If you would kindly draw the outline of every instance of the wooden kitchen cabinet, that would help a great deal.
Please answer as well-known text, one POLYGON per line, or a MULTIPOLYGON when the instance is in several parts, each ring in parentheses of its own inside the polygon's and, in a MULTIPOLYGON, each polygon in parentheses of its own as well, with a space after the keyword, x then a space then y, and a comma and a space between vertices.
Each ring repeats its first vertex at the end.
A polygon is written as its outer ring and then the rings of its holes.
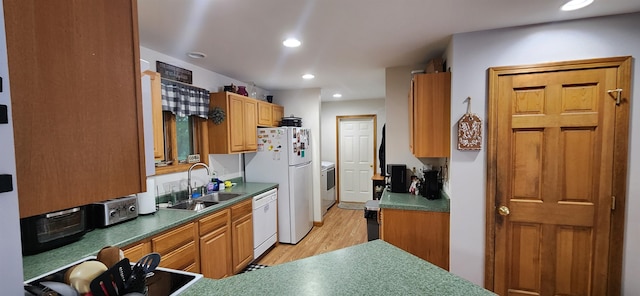
POLYGON ((227 92, 211 93, 210 104, 210 109, 219 108, 225 113, 225 120, 220 124, 216 124, 208 119, 209 146, 211 154, 223 154, 247 152, 257 151, 257 137, 256 133, 257 125, 257 115, 258 101, 238 94, 227 92))
POLYGON ((232 253, 230 213, 230 209, 224 209, 199 220, 200 250, 200 270, 203 275, 208 278, 219 279, 233 275, 232 257, 232 253))
POLYGON ((165 152, 164 133, 162 107, 161 84, 161 77, 160 73, 147 70, 142 74, 150 76, 151 86, 152 114, 153 135, 154 141, 154 159, 160 161, 165 160, 165 152))
POLYGON ((449 270, 449 213, 443 212, 434 212, 410 210, 389 209, 385 208, 380 210, 380 235, 381 239, 446 270, 449 270))
POLYGON ((137 2, 129 0, 63 1, 38 1, 4 0, 5 25, 14 132, 19 210, 21 218, 87 204, 94 202, 146 191, 143 133, 137 14, 137 2))
POLYGON ((409 98, 409 117, 410 149, 414 156, 419 157, 450 157, 450 136, 451 132, 450 115, 450 98, 451 72, 439 72, 441 73, 421 74, 414 75, 412 80, 409 98))
POLYGON ((174 269, 200 273, 200 261, 198 245, 198 230, 195 222, 191 222, 173 229, 151 239, 152 246, 152 250, 160 254, 162 258, 159 266, 174 269))
POLYGON ((273 104, 272 107, 272 125, 273 127, 277 127, 281 125, 280 124, 284 115, 284 106, 277 105, 273 104))
POLYGON ((272 104, 271 104, 267 102, 258 101, 258 125, 260 126, 269 127, 273 125, 273 111, 272 104))
POLYGON ((149 241, 142 241, 137 243, 136 243, 127 247, 123 248, 124 257, 129 259, 132 262, 136 262, 141 258, 146 255, 152 252, 151 242, 149 241))
POLYGON ((257 101, 258 103, 258 126, 265 127, 275 127, 279 126, 282 117, 284 113, 284 107, 274 104, 266 102, 261 101, 257 101))
POLYGON ((252 199, 248 199, 231 207, 231 222, 232 244, 232 256, 233 272, 237 273, 243 270, 247 265, 253 261, 253 234, 252 199))

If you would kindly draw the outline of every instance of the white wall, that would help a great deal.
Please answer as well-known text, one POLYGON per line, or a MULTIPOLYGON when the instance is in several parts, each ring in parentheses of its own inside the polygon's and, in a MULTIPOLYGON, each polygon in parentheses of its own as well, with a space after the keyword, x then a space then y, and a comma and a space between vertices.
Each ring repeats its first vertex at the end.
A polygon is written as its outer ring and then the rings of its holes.
MULTIPOLYGON (((326 161, 336 162, 336 146, 337 142, 336 137, 336 116, 360 115, 371 114, 376 115, 377 133, 377 143, 375 143, 376 151, 378 151, 382 137, 382 128, 386 121, 385 101, 382 97, 381 99, 356 100, 325 102, 321 103, 321 110, 320 121, 322 125, 321 144, 322 153, 321 160, 326 161)), ((375 171, 380 172, 379 166, 375 171)), ((376 161, 378 161, 378 155, 376 155, 376 161)))
POLYGON ((311 89, 289 90, 273 91, 273 103, 285 106, 284 117, 292 116, 291 115, 302 118, 302 127, 311 129, 311 144, 313 179, 313 217, 314 221, 318 222, 322 221, 320 187, 321 155, 322 154, 320 142, 321 137, 320 114, 320 95, 321 93, 319 88, 311 89))
MULTIPOLYGON (((187 69, 192 71, 193 85, 214 92, 222 91, 224 85, 229 85, 232 83, 235 85, 248 85, 247 83, 207 70, 189 63, 147 48, 140 46, 140 57, 149 62, 152 71, 156 71, 156 61, 164 62, 169 64, 187 69)), ((209 163, 216 172, 218 177, 224 180, 239 177, 243 177, 243 169, 241 161, 240 154, 209 154, 209 163)), ((164 188, 162 184, 175 182, 180 183, 186 188, 187 172, 180 172, 169 174, 155 176, 155 183, 158 188, 160 194, 164 193, 164 188)), ((205 170, 201 169, 197 169, 192 172, 192 179, 197 181, 198 187, 208 181, 205 170)), ((263 89, 257 88, 258 98, 262 98, 262 96, 269 93, 263 89)))
POLYGON ((5 193, 0 193, 0 223, 2 229, 0 243, 0 286, 3 290, 0 294, 7 295, 21 295, 24 293, 22 288, 23 276, 18 200, 14 143, 10 95, 7 60, 3 5, 2 0, 0 0, 0 77, 2 77, 2 85, 3 91, 0 95, 0 104, 8 106, 8 124, 0 124, 0 174, 9 174, 13 176, 13 191, 5 193))
MULTIPOLYGON (((633 68, 638 69, 637 59, 640 55, 640 13, 625 15, 557 23, 506 29, 459 34, 453 35, 449 60, 452 71, 452 131, 454 122, 466 112, 466 105, 461 103, 463 99, 469 96, 473 98, 473 112, 479 114, 486 123, 487 69, 491 67, 620 56, 635 56, 633 68)), ((481 152, 462 152, 452 149, 450 174, 451 218, 451 247, 450 261, 451 271, 482 286, 484 274, 486 150, 486 139, 481 152)), ((627 205, 623 284, 624 295, 640 295, 640 282, 636 279, 640 271, 640 226, 640 183, 630 181, 640 179, 640 159, 635 152, 640 150, 640 105, 632 101, 629 159, 627 205)), ((640 76, 634 72, 632 100, 640 98, 640 76)), ((452 138, 452 148, 456 144, 452 138)))

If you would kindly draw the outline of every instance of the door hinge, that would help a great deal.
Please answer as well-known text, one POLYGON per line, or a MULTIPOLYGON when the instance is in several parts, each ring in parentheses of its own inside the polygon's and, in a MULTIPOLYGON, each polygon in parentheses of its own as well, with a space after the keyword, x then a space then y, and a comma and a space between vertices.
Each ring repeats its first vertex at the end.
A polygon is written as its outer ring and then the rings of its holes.
POLYGON ((616 198, 617 197, 613 196, 611 198, 611 209, 612 211, 615 210, 616 204, 616 198))

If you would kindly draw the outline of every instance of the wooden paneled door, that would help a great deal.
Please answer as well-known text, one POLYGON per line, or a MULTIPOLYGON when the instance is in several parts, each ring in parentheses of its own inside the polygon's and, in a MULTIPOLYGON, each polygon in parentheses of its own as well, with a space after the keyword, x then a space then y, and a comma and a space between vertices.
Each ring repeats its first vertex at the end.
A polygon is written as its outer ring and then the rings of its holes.
MULTIPOLYGON (((488 208, 494 242, 493 248, 493 290, 500 295, 608 295, 609 270, 618 262, 610 262, 610 252, 618 252, 610 244, 611 240, 622 240, 612 228, 612 211, 615 207, 616 171, 621 151, 626 162, 626 151, 618 150, 616 125, 622 125, 627 135, 628 121, 618 110, 628 109, 628 98, 617 104, 618 89, 628 93, 628 59, 614 60, 596 60, 589 64, 570 65, 561 63, 529 69, 521 67, 491 69, 490 115, 491 138, 489 172, 492 201, 488 208)), ((626 170, 624 176, 616 176, 626 180, 626 170)))

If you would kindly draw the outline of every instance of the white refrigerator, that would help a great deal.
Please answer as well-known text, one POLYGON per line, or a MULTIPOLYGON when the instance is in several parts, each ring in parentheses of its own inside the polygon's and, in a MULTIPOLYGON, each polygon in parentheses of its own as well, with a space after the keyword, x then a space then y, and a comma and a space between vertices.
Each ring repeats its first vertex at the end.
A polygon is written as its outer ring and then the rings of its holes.
POLYGON ((245 174, 247 182, 271 182, 279 184, 278 197, 278 233, 279 241, 283 243, 296 244, 305 237, 313 227, 312 194, 312 170, 310 142, 310 130, 297 127, 282 127, 278 128, 258 128, 257 135, 258 144, 257 153, 245 153, 245 174))

